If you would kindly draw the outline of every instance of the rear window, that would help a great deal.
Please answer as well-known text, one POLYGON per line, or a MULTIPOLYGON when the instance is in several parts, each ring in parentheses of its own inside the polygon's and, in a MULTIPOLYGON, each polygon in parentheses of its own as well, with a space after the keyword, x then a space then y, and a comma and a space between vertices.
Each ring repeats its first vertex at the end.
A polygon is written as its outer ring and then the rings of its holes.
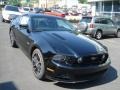
POLYGON ((82 22, 90 23, 92 19, 92 17, 84 17, 79 21, 82 22))
POLYGON ((6 6, 5 10, 13 11, 18 12, 19 12, 18 7, 14 6, 6 6))

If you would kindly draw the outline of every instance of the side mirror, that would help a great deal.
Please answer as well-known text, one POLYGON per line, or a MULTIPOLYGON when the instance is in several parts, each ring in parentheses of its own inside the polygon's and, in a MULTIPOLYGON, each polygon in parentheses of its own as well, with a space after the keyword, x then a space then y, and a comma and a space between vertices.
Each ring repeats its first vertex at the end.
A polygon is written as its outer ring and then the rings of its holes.
POLYGON ((28 25, 29 24, 20 24, 20 27, 27 30, 28 33, 30 33, 30 31, 28 25))
POLYGON ((27 28, 28 26, 29 25, 23 22, 21 22, 20 25, 20 27, 27 28))
POLYGON ((27 32, 30 33, 28 25, 29 18, 25 16, 24 15, 21 19, 19 24, 21 28, 27 29, 27 32))

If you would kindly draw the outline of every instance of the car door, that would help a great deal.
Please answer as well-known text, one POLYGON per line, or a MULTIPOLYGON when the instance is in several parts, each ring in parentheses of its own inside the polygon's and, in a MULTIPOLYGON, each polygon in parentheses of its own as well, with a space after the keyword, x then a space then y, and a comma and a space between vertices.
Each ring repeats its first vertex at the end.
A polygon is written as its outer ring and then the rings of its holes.
POLYGON ((20 19, 19 24, 16 31, 16 38, 21 49, 26 53, 28 53, 30 44, 31 40, 32 41, 31 37, 31 33, 29 33, 27 29, 28 29, 29 25, 29 18, 26 14, 24 17, 23 15, 20 19), (24 23, 23 22, 27 23, 28 26, 26 27, 25 25, 25 27, 20 25, 22 24, 20 23, 24 23))
POLYGON ((109 35, 111 30, 109 29, 111 29, 109 24, 108 23, 107 19, 105 18, 101 18, 100 20, 101 28, 103 32, 104 35, 109 35))
POLYGON ((111 19, 108 19, 107 21, 109 29, 109 34, 115 34, 115 33, 117 29, 114 23, 111 19))

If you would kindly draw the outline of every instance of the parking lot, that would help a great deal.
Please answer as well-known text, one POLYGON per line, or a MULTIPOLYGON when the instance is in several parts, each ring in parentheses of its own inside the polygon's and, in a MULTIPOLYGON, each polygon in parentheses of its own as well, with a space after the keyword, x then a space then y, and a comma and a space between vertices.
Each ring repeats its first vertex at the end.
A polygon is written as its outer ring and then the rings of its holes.
POLYGON ((120 52, 120 38, 114 38, 113 36, 107 37, 103 38, 105 39, 99 40, 99 41, 108 47, 109 52, 111 60, 111 66, 107 72, 105 73, 103 77, 95 81, 83 83, 71 84, 65 84, 47 80, 43 81, 37 80, 34 75, 32 71, 32 66, 30 60, 25 56, 21 50, 17 48, 13 48, 10 46, 9 35, 9 23, 2 23, 0 19, 0 90, 65 90, 69 89, 69 90, 73 89, 74 90, 78 89, 95 90, 120 90, 120 52))

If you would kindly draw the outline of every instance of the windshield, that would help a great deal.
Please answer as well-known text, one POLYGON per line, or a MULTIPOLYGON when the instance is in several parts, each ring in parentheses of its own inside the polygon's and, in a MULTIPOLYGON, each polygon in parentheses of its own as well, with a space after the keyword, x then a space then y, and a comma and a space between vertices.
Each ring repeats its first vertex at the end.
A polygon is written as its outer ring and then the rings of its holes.
POLYGON ((14 11, 19 12, 18 7, 14 6, 6 6, 6 8, 5 9, 10 11, 14 11))
POLYGON ((52 17, 32 17, 31 24, 32 22, 32 29, 36 31, 47 30, 68 30, 69 31, 74 30, 74 27, 67 21, 63 19, 56 18, 52 17))
POLYGON ((25 11, 29 11, 31 9, 27 8, 24 8, 25 11))
POLYGON ((92 17, 84 17, 79 21, 82 22, 90 23, 92 19, 92 17))

